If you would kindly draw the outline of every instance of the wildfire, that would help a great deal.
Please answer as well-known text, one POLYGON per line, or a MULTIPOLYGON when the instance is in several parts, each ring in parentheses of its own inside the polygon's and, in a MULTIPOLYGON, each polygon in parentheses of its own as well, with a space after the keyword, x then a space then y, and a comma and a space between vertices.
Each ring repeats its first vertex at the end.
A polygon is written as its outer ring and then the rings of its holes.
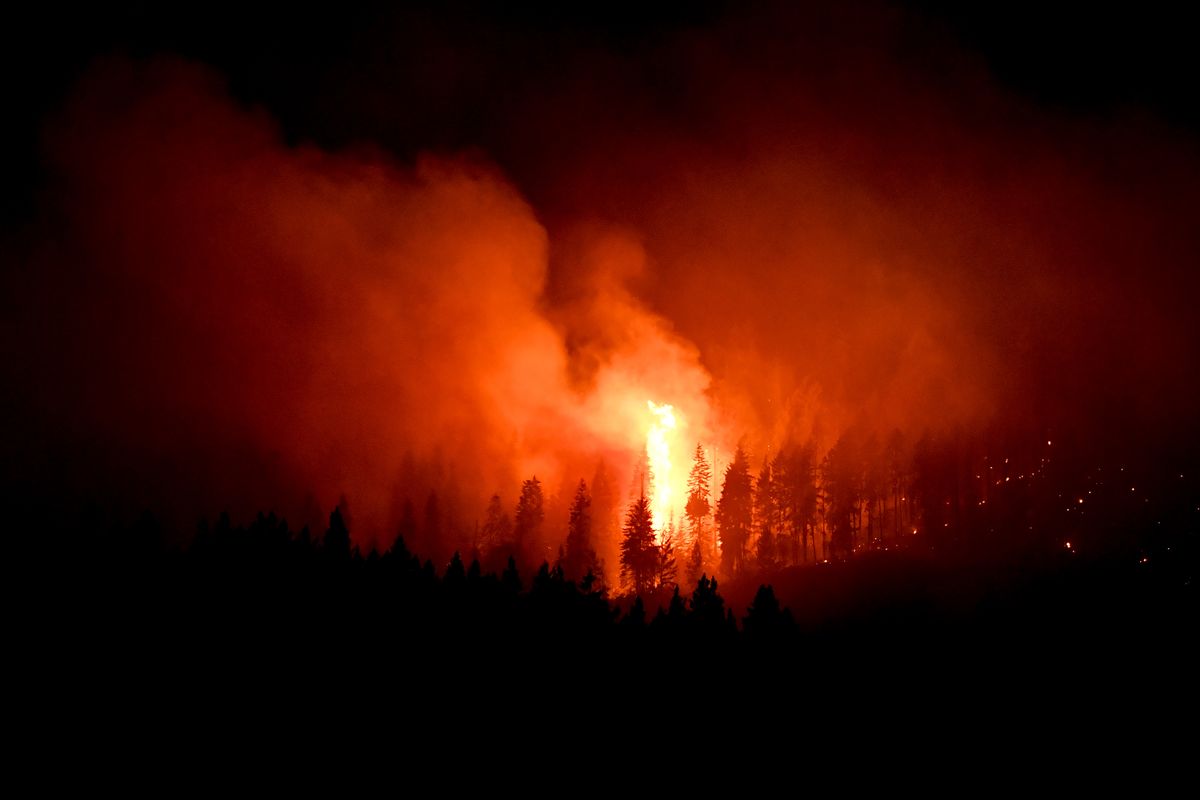
POLYGON ((646 453, 653 479, 650 503, 656 529, 660 532, 666 527, 672 513, 674 495, 672 489, 673 480, 671 451, 676 437, 677 426, 676 413, 672 405, 666 404, 660 405, 648 400, 647 405, 651 415, 646 441, 646 453))

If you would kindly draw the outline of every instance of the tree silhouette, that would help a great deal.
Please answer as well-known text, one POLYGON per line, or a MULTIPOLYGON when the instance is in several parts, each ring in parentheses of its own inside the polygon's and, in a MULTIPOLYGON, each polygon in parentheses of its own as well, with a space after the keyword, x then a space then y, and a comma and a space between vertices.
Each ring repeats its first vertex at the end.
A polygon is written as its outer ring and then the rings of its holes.
MULTIPOLYGON (((708 533, 711 510, 710 500, 711 490, 711 470, 701 444, 697 443, 694 453, 693 462, 688 479, 688 495, 685 507, 689 542, 694 551, 698 544, 701 563, 708 563, 712 560, 716 544, 710 540, 708 533)), ((689 579, 694 580, 701 574, 702 567, 693 574, 689 575, 689 579)))
POLYGON ((782 635, 795 631, 795 626, 790 611, 781 608, 771 585, 761 585, 758 590, 752 603, 747 610, 747 614, 743 621, 744 631, 749 639, 779 639, 782 635))
POLYGON ((334 508, 329 517, 329 526, 324 535, 322 542, 324 551, 327 556, 335 560, 348 560, 350 555, 350 538, 348 529, 339 506, 334 508))
POLYGON ((724 601, 718 592, 718 583, 715 577, 711 579, 703 575, 698 582, 689 602, 691 610, 691 618, 693 626, 701 630, 717 630, 723 625, 725 616, 724 611, 724 601))
POLYGON ((562 562, 565 575, 570 579, 574 580, 583 576, 585 572, 597 566, 597 557, 592 544, 592 532, 591 501, 585 481, 580 480, 568 515, 568 532, 562 562))
POLYGON ((621 546, 621 573, 623 582, 639 597, 654 587, 659 567, 659 550, 655 543, 652 516, 647 497, 643 493, 630 504, 626 517, 621 546))
POLYGON ((668 590, 672 588, 677 588, 677 563, 674 544, 675 535, 673 526, 668 526, 663 535, 662 540, 658 547, 656 585, 659 590, 668 590))
POLYGON ((830 531, 830 546, 833 555, 844 558, 853 552, 859 525, 861 490, 861 474, 853 442, 848 436, 842 436, 826 456, 822 464, 822 475, 826 496, 825 506, 827 521, 830 531))
POLYGON ((537 477, 533 477, 523 482, 521 492, 514 517, 514 546, 518 556, 527 560, 540 545, 540 535, 544 517, 544 498, 541 484, 537 477))
POLYGON ((763 464, 754 483, 753 504, 753 530, 755 535, 753 550, 756 562, 760 569, 772 569, 777 565, 778 545, 774 533, 780 529, 779 520, 781 503, 779 482, 773 478, 772 462, 764 456, 763 464))
POLYGON ((459 552, 455 551, 448 565, 442 582, 449 588, 458 589, 465 580, 466 574, 464 565, 459 552))
POLYGON ((645 626, 645 607, 642 599, 640 595, 635 597, 628 612, 622 619, 620 624, 625 629, 639 632, 644 630, 645 626))
POLYGON ((739 444, 733 460, 726 469, 721 496, 718 502, 716 517, 721 543, 723 571, 728 575, 736 574, 744 567, 746 546, 752 529, 753 499, 751 479, 749 472, 747 455, 739 444))
POLYGON ((507 564, 500 578, 500 584, 507 592, 514 596, 520 593, 522 585, 517 565, 514 557, 510 556, 508 559, 507 564))
POLYGON ((486 561, 498 568, 507 555, 512 555, 513 537, 513 526, 498 494, 494 494, 490 499, 485 514, 485 518, 480 533, 480 547, 486 561))
POLYGON ((619 503, 613 483, 604 461, 599 461, 591 485, 591 499, 592 545, 597 554, 597 562, 617 563, 619 559, 619 503))

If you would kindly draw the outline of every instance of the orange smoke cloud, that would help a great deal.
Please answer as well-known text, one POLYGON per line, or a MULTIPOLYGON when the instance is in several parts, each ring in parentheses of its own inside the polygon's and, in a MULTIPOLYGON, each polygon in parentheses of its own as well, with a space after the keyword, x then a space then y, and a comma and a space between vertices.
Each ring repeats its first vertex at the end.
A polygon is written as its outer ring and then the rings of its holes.
MULTIPOLYGON (((328 154, 310 147, 286 148, 265 116, 233 107, 209 73, 181 64, 135 65, 119 61, 95 72, 53 131, 52 148, 66 183, 67 215, 74 234, 70 254, 44 253, 46 267, 63 271, 70 284, 42 284, 37 307, 63 309, 53 317, 56 363, 43 368, 70 372, 76 390, 53 401, 55 420, 150 459, 196 460, 231 476, 211 492, 258 493, 257 502, 298 509, 297 488, 312 489, 321 508, 349 496, 362 537, 389 542, 400 492, 420 500, 431 489, 443 494, 462 528, 495 490, 514 498, 517 480, 535 472, 551 485, 590 474, 605 453, 627 459, 645 442, 647 398, 672 399, 692 409, 693 435, 704 435, 706 376, 696 357, 607 273, 596 278, 605 329, 623 331, 621 340, 591 345, 590 381, 573 381, 568 348, 540 305, 547 267, 547 236, 528 205, 495 169, 476 160, 423 157, 407 168, 370 153, 328 154)), ((603 253, 598 273, 639 255, 603 253)), ((219 508, 228 498, 206 496, 198 500, 219 508)))
MULTIPOLYGON (((1023 433, 1077 424, 1081 437, 1191 432, 1198 338, 1187 307, 1195 293, 1197 157, 1193 147, 1153 122, 1116 119, 1089 126, 1027 107, 994 87, 980 66, 941 44, 942 72, 896 54, 894 20, 886 14, 845 43, 839 15, 810 19, 771 7, 659 40, 623 57, 580 50, 555 74, 534 81, 518 69, 472 155, 416 155, 408 162, 368 146, 340 150, 287 143, 265 111, 236 106, 211 72, 181 63, 112 61, 93 68, 50 129, 46 146, 55 175, 46 219, 8 294, 21 303, 6 322, 6 355, 22 379, 12 398, 30 424, 24 447, 73 465, 65 480, 152 507, 174 504, 183 520, 227 506, 243 516, 267 506, 310 523, 345 495, 363 541, 388 541, 406 497, 419 505, 435 490, 454 530, 466 537, 494 491, 511 507, 521 479, 536 473, 560 500, 604 458, 627 493, 655 418, 647 403, 674 407, 673 495, 697 441, 724 459, 742 439, 757 460, 790 438, 828 447, 852 426, 878 435, 1007 425, 1023 433)), ((492 91, 505 55, 470 39, 473 58, 451 59, 466 76, 447 91, 492 91)), ((372 130, 379 98, 347 88, 337 106, 372 130)), ((429 80, 427 105, 454 107, 429 80)))

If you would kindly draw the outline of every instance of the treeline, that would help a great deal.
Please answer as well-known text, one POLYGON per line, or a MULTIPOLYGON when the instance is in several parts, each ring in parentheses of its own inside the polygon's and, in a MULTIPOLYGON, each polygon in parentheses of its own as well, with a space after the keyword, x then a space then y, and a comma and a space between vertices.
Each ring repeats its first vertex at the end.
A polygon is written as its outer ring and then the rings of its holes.
POLYGON ((885 440, 852 428, 823 454, 813 441, 789 444, 764 457, 755 471, 749 453, 740 446, 717 479, 709 456, 700 444, 695 447, 681 516, 655 521, 648 502, 654 477, 647 469, 626 506, 618 507, 603 464, 591 488, 581 479, 563 521, 547 520, 541 484, 535 476, 524 482, 513 517, 506 513, 499 496, 493 496, 472 552, 498 570, 509 556, 523 564, 547 560, 574 581, 588 574, 615 594, 668 596, 676 586, 693 587, 703 574, 729 580, 774 573, 790 567, 848 559, 856 554, 899 549, 988 552, 1092 548, 1139 550, 1147 537, 1185 529, 1196 520, 1195 472, 1165 462, 1135 465, 1113 458, 1091 456, 1065 442, 1027 437, 1014 447, 1011 437, 995 440, 986 435, 926 436, 912 444, 897 431, 885 440))
MULTIPOLYGON (((1133 653, 1140 664, 1193 664, 1178 655, 1195 620, 1194 541, 1176 539, 1138 559, 1096 559, 1059 548, 1046 563, 994 564, 957 560, 945 549, 863 553, 835 565, 778 571, 773 589, 748 574, 731 582, 702 575, 692 586, 660 580, 665 540, 648 535, 649 509, 640 497, 624 520, 656 560, 645 564, 643 594, 613 594, 586 566, 578 579, 568 573, 565 559, 526 571, 511 554, 498 572, 473 555, 455 554, 440 564, 416 554, 401 534, 385 550, 357 548, 341 509, 333 510, 323 531, 295 530, 282 517, 263 513, 244 526, 223 514, 183 545, 169 545, 155 519, 146 514, 130 525, 83 527, 53 550, 35 547, 6 562, 22 654, 59 685, 86 688, 90 696, 110 696, 114 686, 152 685, 165 696, 222 694, 242 702, 268 690, 287 704, 359 698, 365 710, 381 695, 400 708, 439 704, 444 696, 507 698, 519 688, 529 696, 587 698, 599 686, 636 687, 639 712, 649 715, 663 697, 716 692, 736 703, 747 691, 836 703, 847 691, 908 685, 914 680, 944 688, 957 679, 978 686, 1033 658, 1052 658, 1072 671, 1094 663, 1125 665, 1133 653), (948 675, 945 667, 966 657, 971 663, 948 675)), ((609 711, 582 706, 577 713, 588 722, 609 711)), ((580 527, 587 514, 575 514, 576 539, 586 543, 580 527)), ((1044 678, 1041 669, 1026 674, 1036 688, 1044 678)), ((582 490, 575 511, 587 508, 582 490)))
POLYGON ((763 586, 740 620, 725 603, 716 580, 703 575, 689 592, 676 585, 667 597, 652 593, 611 603, 608 591, 589 570, 578 580, 568 577, 562 564, 543 563, 533 574, 524 575, 511 555, 501 572, 486 571, 476 557, 467 562, 457 553, 442 567, 413 553, 400 535, 387 550, 363 553, 355 546, 341 511, 335 507, 326 530, 316 537, 306 528, 296 531, 275 514, 260 514, 248 526, 235 525, 225 513, 213 524, 202 522, 192 542, 184 548, 163 548, 152 517, 144 516, 128 528, 93 533, 87 549, 48 565, 63 592, 51 594, 70 599, 69 618, 93 630, 128 627, 165 633, 203 630, 220 637, 299 641, 308 636, 323 642, 357 636, 386 647, 487 642, 500 646, 574 642, 591 645, 648 642, 793 642, 798 634, 790 612, 781 608, 771 587, 763 586))

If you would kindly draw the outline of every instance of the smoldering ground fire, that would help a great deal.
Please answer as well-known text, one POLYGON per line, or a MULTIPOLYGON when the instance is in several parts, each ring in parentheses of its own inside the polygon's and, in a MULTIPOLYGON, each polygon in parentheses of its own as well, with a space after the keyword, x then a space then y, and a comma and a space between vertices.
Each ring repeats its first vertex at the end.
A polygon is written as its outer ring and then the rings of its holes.
MULTIPOLYGON (((46 218, 13 277, 5 348, 23 379, 14 394, 33 431, 19 446, 64 457, 75 487, 174 512, 183 521, 227 506, 244 517, 265 506, 314 525, 335 503, 349 501, 361 545, 389 544, 409 502, 437 494, 445 541, 426 543, 442 555, 468 545, 493 493, 513 505, 523 480, 537 474, 563 524, 573 485, 605 463, 623 501, 633 495, 650 435, 660 472, 654 516, 683 515, 687 472, 697 442, 716 460, 716 483, 741 442, 756 463, 811 440, 820 460, 847 430, 881 442, 898 430, 910 445, 927 434, 998 429, 1038 440, 1066 428, 1074 440, 1194 430, 1188 420, 1198 339, 1181 300, 1194 292, 1195 148, 1162 125, 1120 117, 1089 128, 1006 95, 970 59, 946 56, 959 69, 943 83, 882 47, 840 59, 836 45, 793 30, 811 49, 793 59, 787 37, 764 35, 767 22, 743 21, 680 33, 626 58, 584 52, 559 76, 514 86, 512 103, 474 147, 396 156, 366 141, 335 148, 287 141, 268 111, 232 100, 218 71, 173 59, 96 61, 46 127, 45 150, 54 178, 45 201, 46 218)), ((867 41, 886 44, 894 34, 886 24, 867 41)))

